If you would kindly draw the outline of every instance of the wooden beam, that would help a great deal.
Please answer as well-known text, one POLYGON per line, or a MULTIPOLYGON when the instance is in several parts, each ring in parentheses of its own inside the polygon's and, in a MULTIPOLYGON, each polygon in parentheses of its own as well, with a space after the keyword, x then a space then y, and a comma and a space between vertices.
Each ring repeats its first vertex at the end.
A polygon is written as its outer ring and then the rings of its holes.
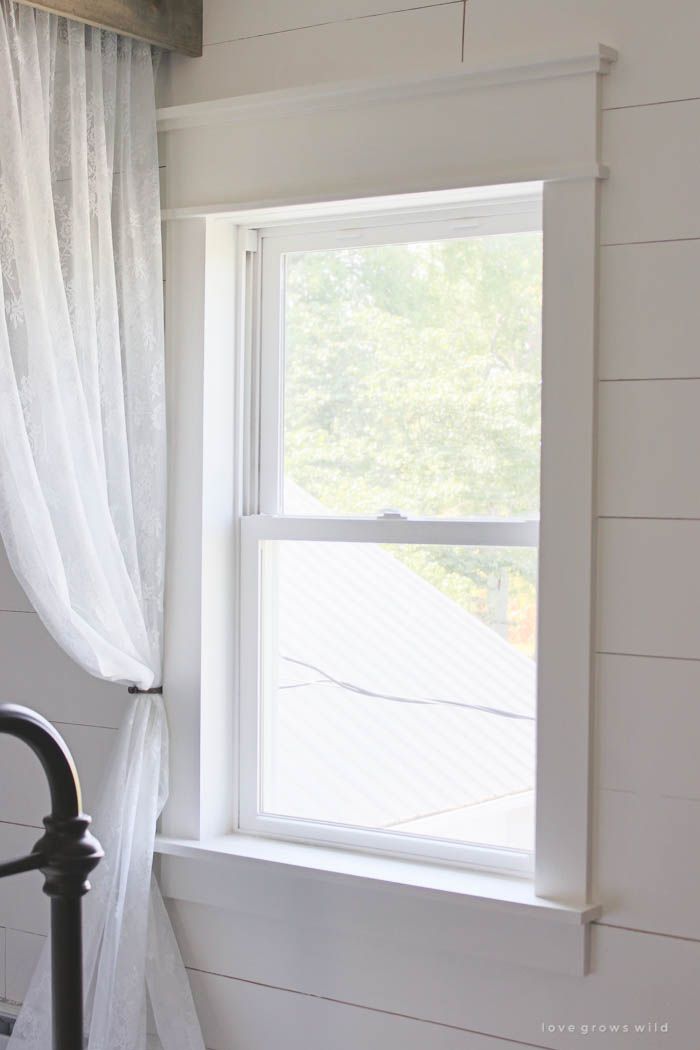
POLYGON ((202 0, 49 0, 18 0, 33 7, 124 35, 138 38, 160 47, 196 57, 202 55, 202 0))

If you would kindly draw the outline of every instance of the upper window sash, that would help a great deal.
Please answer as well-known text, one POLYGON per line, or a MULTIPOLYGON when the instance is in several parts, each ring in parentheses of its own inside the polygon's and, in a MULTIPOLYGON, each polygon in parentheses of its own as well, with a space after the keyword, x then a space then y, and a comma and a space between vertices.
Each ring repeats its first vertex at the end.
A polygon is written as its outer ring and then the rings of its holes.
POLYGON ((539 189, 507 200, 486 202, 456 209, 447 207, 438 219, 431 213, 416 212, 401 222, 388 215, 359 216, 301 227, 273 227, 260 230, 260 249, 257 276, 261 295, 259 345, 253 349, 258 364, 255 372, 259 379, 259 436, 257 466, 252 506, 269 515, 280 514, 283 505, 282 496, 284 392, 284 259, 287 254, 379 245, 426 242, 440 240, 537 231, 542 230, 542 201, 539 189))

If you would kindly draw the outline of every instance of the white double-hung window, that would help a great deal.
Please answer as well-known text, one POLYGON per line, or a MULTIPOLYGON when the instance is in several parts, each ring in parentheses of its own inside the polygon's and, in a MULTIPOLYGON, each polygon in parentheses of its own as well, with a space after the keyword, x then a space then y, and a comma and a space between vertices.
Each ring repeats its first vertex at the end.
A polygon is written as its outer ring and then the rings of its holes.
POLYGON ((459 205, 379 211, 257 230, 257 250, 250 258, 249 334, 246 511, 241 521, 239 827, 247 832, 528 873, 533 868, 542 352, 542 204, 540 187, 519 187, 459 205))

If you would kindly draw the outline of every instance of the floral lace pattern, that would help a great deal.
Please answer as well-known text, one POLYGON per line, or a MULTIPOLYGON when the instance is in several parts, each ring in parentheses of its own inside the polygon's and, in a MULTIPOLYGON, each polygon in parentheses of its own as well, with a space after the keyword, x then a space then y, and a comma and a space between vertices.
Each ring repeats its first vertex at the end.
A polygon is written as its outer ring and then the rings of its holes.
MULTIPOLYGON (((159 187, 152 56, 149 46, 7 1, 0 0, 0 533, 14 571, 49 632, 76 662, 97 678, 149 688, 161 682, 166 493, 164 357, 159 187)), ((95 819, 95 831, 106 851, 85 904, 85 977, 88 1050, 145 1050, 148 995, 163 1050, 204 1050, 183 964, 152 872, 155 825, 167 793, 167 728, 162 700, 156 696, 137 696, 128 706, 95 819)), ((51 1043, 48 955, 44 952, 10 1042, 10 1050, 48 1050, 51 1043)))

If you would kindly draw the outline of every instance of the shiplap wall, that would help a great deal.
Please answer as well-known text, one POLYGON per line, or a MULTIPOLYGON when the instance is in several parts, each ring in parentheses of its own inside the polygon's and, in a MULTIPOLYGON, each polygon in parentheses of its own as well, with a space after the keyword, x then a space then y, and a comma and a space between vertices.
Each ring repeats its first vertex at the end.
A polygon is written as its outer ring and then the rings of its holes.
MULTIPOLYGON (((593 934, 591 975, 580 979, 470 958, 465 929, 465 950, 424 959, 416 931, 401 930, 394 940, 360 938, 323 913, 313 916, 315 957, 296 917, 250 915, 242 902, 228 912, 176 900, 169 904, 191 977, 208 1045, 213 1050, 504 1050, 523 1045, 563 1050, 584 1044, 691 1050, 700 1025, 700 638, 697 594, 700 588, 700 485, 695 452, 700 436, 700 65, 700 4, 689 0, 494 0, 205 0, 205 53, 201 60, 174 59, 161 87, 164 105, 323 81, 453 68, 461 62, 493 64, 583 52, 599 41, 618 48, 620 59, 604 85, 603 156, 612 173, 602 192, 601 253, 599 453, 599 556, 595 756, 596 814, 593 857, 596 892, 606 909, 593 934), (548 1031, 543 1024, 653 1023, 669 1022, 669 1034, 598 1035, 548 1031)), ((76 754, 90 801, 125 700, 124 691, 92 681, 75 669, 45 634, 8 571, 0 561, 0 698, 30 703, 56 720, 76 754)), ((47 921, 35 876, 0 886, 0 994, 20 1000, 47 921)), ((19 853, 32 841, 47 798, 30 786, 30 759, 11 743, 0 741, 0 835, 3 854, 19 853)))

